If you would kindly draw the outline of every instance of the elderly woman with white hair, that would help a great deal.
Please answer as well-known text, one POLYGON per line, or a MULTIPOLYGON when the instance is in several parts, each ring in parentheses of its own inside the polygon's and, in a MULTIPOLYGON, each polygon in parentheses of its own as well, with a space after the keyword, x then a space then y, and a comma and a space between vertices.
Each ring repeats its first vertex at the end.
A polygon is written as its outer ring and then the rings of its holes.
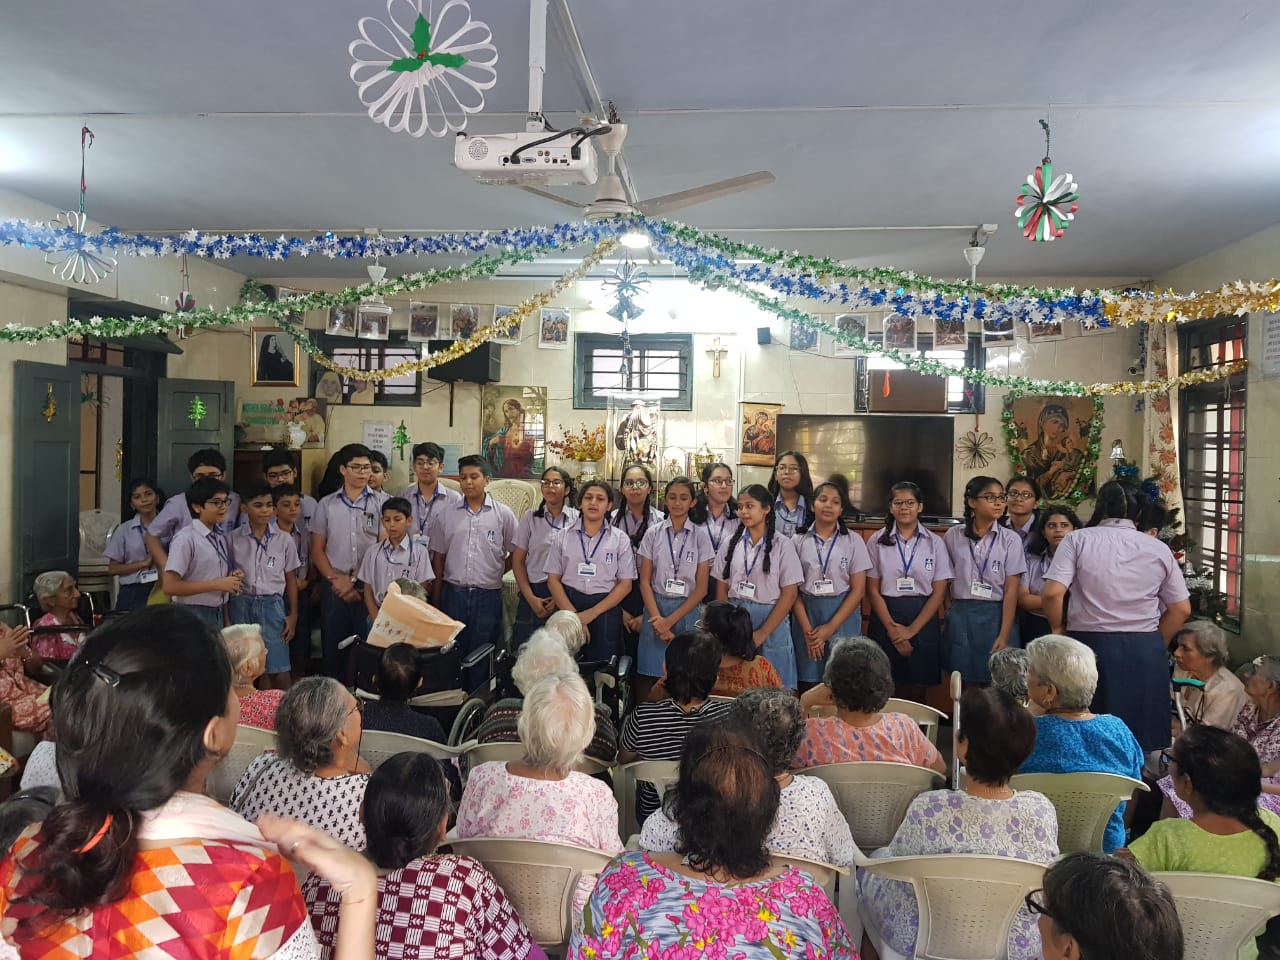
POLYGON ((219 631, 231 664, 233 689, 241 704, 240 724, 273 731, 276 725, 276 714, 285 691, 281 689, 258 690, 253 684, 265 672, 266 650, 259 624, 234 624, 219 631))
MULTIPOLYGON (((1033 640, 1026 648, 1028 663, 1027 687, 1032 702, 1042 715, 1036 717, 1037 735, 1033 751, 1020 768, 1020 773, 1055 773, 1100 772, 1140 779, 1145 755, 1129 727, 1117 716, 1092 713, 1090 709, 1099 679, 1094 650, 1067 636, 1047 635, 1033 640)), ((1103 841, 1104 851, 1110 853, 1125 845, 1124 815, 1126 804, 1121 802, 1110 819, 1103 841)))
POLYGON ((1181 697, 1190 722, 1204 724, 1230 730, 1247 698, 1245 687, 1227 666, 1229 653, 1224 632, 1212 621, 1197 620, 1187 622, 1175 636, 1174 658, 1177 665, 1173 678, 1192 678, 1204 683, 1203 689, 1187 688, 1181 697))
POLYGON ((289 688, 282 699, 275 718, 279 753, 266 753, 252 761, 233 790, 229 807, 252 822, 264 813, 286 816, 313 826, 354 850, 364 850, 367 840, 359 813, 372 769, 357 753, 362 731, 361 703, 340 682, 328 677, 308 677, 289 688))
MULTIPOLYGON (((618 830, 618 808, 612 790, 604 783, 574 769, 594 731, 593 703, 585 683, 576 671, 547 675, 528 688, 517 725, 525 756, 519 761, 482 763, 471 771, 459 807, 455 830, 459 837, 499 837, 557 842, 596 849, 612 855, 623 852, 618 830)), ((589 880, 579 888, 579 904, 584 903, 594 881, 589 880)))
POLYGON ((84 627, 84 622, 78 614, 80 594, 74 577, 65 571, 57 570, 40 574, 34 580, 33 593, 44 614, 32 624, 33 630, 30 643, 31 650, 43 659, 67 661, 77 652, 86 634, 79 630, 60 632, 50 628, 63 626, 84 627))
MULTIPOLYGON (((560 611, 548 618, 546 625, 536 630, 520 648, 512 672, 512 679, 522 696, 501 698, 487 709, 474 738, 480 743, 519 742, 518 725, 526 693, 542 678, 559 673, 573 673, 578 671, 574 656, 583 643, 585 635, 575 612, 560 611)), ((611 764, 617 756, 618 732, 608 707, 599 704, 594 707, 595 726, 591 741, 583 751, 587 757, 611 764)))

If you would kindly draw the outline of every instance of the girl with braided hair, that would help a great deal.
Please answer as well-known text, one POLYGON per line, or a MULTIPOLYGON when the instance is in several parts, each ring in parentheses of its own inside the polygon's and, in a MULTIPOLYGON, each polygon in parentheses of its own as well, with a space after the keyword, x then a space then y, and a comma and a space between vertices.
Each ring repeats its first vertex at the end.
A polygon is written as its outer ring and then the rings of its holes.
POLYGON ((1239 735, 1206 724, 1190 726, 1167 753, 1174 790, 1191 809, 1190 819, 1172 818, 1157 821, 1148 832, 1118 854, 1132 857, 1148 871, 1182 871, 1216 873, 1252 877, 1270 881, 1280 880, 1280 817, 1259 807, 1261 766, 1253 747, 1239 735))
POLYGON ((740 491, 737 497, 740 526, 718 552, 711 568, 718 574, 717 599, 726 600, 747 610, 751 616, 755 645, 777 669, 785 688, 798 689, 797 665, 787 617, 795 602, 804 576, 795 547, 790 539, 775 532, 775 512, 772 497, 766 487, 754 483, 740 491))
MULTIPOLYGON (((662 512, 653 505, 655 490, 654 477, 648 466, 634 461, 623 466, 618 507, 609 514, 609 524, 625 533, 631 543, 633 560, 638 572, 640 563, 639 552, 640 546, 649 530, 664 519, 662 512)), ((633 659, 637 657, 639 637, 645 618, 644 600, 637 585, 638 581, 633 581, 632 589, 621 605, 625 650, 633 659)))

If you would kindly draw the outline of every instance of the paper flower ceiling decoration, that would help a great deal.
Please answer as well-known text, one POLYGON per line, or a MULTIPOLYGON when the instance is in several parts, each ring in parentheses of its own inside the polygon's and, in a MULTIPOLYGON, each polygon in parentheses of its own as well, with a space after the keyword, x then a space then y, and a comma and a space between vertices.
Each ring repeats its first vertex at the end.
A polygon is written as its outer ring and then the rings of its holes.
MULTIPOLYGON (((114 271, 117 265, 117 258, 101 253, 91 252, 80 246, 75 248, 49 252, 45 258, 46 263, 52 266, 52 273, 62 281, 86 284, 96 283, 114 271)), ((85 235, 86 213, 73 210, 58 213, 57 218, 48 222, 53 229, 68 228, 84 241, 89 238, 85 235)))
POLYGON ((394 132, 406 132, 417 138, 428 132, 437 138, 465 127, 468 116, 484 109, 484 93, 496 84, 497 51, 488 24, 472 19, 468 0, 447 0, 434 16, 431 3, 423 10, 423 0, 387 0, 388 23, 373 17, 364 17, 357 24, 361 37, 348 46, 354 62, 349 73, 371 118, 394 132))
POLYGON ((1021 188, 1015 211, 1024 236, 1034 242, 1050 242, 1063 236, 1078 210, 1078 185, 1069 173, 1054 176, 1049 148, 1050 130, 1048 123, 1042 119, 1040 123, 1045 132, 1046 148, 1041 164, 1035 168, 1021 188))
POLYGON ((975 428, 962 435, 956 445, 957 455, 963 465, 969 470, 986 468, 996 457, 996 448, 994 438, 984 431, 980 431, 975 428))

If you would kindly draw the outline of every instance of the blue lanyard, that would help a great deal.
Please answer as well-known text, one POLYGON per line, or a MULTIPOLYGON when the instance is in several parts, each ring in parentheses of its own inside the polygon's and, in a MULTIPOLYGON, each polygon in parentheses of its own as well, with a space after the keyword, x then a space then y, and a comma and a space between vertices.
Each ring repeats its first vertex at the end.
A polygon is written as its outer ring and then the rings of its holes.
POLYGON ((431 518, 436 500, 445 497, 437 485, 436 491, 432 496, 428 503, 421 493, 420 488, 415 487, 414 491, 414 495, 420 508, 425 509, 425 517, 419 521, 419 533, 424 532, 431 518))
POLYGON ((261 551, 266 552, 269 548, 269 544, 273 534, 269 526, 265 529, 265 535, 261 541, 249 531, 249 536, 261 551))
POLYGON ((558 527, 549 516, 548 517, 544 511, 543 517, 544 521, 554 530, 560 531, 567 527, 569 520, 568 514, 562 510, 562 521, 558 527))
POLYGON ((339 499, 349 508, 353 509, 357 509, 364 513, 365 502, 371 495, 367 488, 362 492, 358 503, 353 501, 347 497, 344 489, 339 489, 338 494, 339 499))
POLYGON ((584 538, 585 528, 584 524, 579 526, 578 531, 582 553, 584 563, 591 563, 603 540, 608 526, 603 523, 598 538, 588 557, 586 545, 590 538, 584 538))
POLYGON ((902 539, 895 529, 895 539, 903 566, 903 577, 909 576, 911 567, 922 536, 919 530, 913 538, 913 545, 910 558, 907 557, 902 545, 902 539))
POLYGON ((712 522, 709 508, 708 511, 708 518, 706 524, 706 528, 711 539, 713 547, 718 553, 725 536, 725 530, 729 517, 729 512, 727 506, 722 514, 718 524, 719 535, 718 537, 711 533, 711 526, 712 522))
MULTIPOLYGON (((392 544, 388 541, 383 548, 383 553, 388 565, 395 566, 396 562, 392 556, 392 544)), ((414 556, 412 538, 407 538, 409 557, 404 569, 407 572, 412 569, 414 556)))
POLYGON ((672 575, 678 577, 683 551, 684 544, 690 529, 686 519, 686 524, 681 530, 679 535, 682 539, 682 545, 681 550, 678 555, 674 548, 674 539, 671 527, 667 526, 666 533, 672 561, 672 575))
POLYGON ((974 542, 966 537, 968 544, 972 562, 978 573, 979 580, 985 583, 985 573, 993 552, 998 532, 998 527, 993 525, 991 536, 991 542, 988 548, 987 553, 980 568, 978 568, 975 549, 974 542))
MULTIPOLYGON (((625 506, 623 510, 624 525, 629 536, 633 536, 634 532, 632 529, 632 516, 625 506)), ((647 520, 648 508, 646 504, 646 517, 640 520, 636 521, 636 525, 637 529, 647 520)))
POLYGON ((211 530, 208 536, 210 542, 225 568, 225 572, 228 576, 232 570, 230 559, 226 546, 222 542, 220 533, 215 530, 211 530))
POLYGON ((822 557, 821 551, 822 541, 816 532, 812 534, 815 545, 815 553, 820 564, 820 569, 822 578, 826 578, 827 568, 831 559, 838 536, 838 532, 833 532, 825 561, 822 557))
POLYGON ((744 577, 749 579, 757 562, 767 540, 767 536, 762 536, 760 542, 756 545, 755 556, 751 557, 751 550, 750 537, 748 533, 745 538, 747 542, 744 548, 744 577), (752 558, 748 561, 748 556, 752 558))

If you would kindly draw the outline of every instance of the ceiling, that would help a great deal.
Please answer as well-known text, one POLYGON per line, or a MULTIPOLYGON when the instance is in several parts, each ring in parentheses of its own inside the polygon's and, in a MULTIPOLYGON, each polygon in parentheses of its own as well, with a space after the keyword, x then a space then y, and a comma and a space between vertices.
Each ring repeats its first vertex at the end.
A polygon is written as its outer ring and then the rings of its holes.
MULTIPOLYGON (((1280 222, 1280 75, 1273 58, 1280 41, 1280 5, 1238 0, 1099 0, 1052 6, 1027 0, 779 3, 671 0, 568 0, 599 89, 631 125, 625 154, 640 198, 761 169, 773 170, 776 184, 681 210, 683 221, 755 242, 946 276, 962 274, 968 229, 932 229, 998 222, 982 275, 1147 277, 1280 222), (1052 122, 1055 168, 1073 173, 1081 186, 1080 213, 1063 239, 1034 245, 1020 238, 1012 211, 1019 186, 1044 152, 1039 117, 1052 122)), ((452 141, 392 134, 365 117, 347 70, 360 16, 388 17, 382 0, 163 2, 156 0, 9 2, 0 42, 0 186, 64 208, 77 203, 80 123, 87 121, 98 138, 88 157, 88 211, 92 219, 131 231, 452 230, 555 222, 573 212, 513 188, 476 185, 451 166, 452 141)), ((472 0, 473 16, 490 24, 499 53, 498 80, 471 132, 522 130, 527 97, 528 6, 520 0, 472 0)), ((549 35, 545 111, 560 126, 588 106, 555 33, 549 35)), ((359 264, 325 261, 280 264, 236 260, 230 265, 259 276, 362 275, 359 264)))

